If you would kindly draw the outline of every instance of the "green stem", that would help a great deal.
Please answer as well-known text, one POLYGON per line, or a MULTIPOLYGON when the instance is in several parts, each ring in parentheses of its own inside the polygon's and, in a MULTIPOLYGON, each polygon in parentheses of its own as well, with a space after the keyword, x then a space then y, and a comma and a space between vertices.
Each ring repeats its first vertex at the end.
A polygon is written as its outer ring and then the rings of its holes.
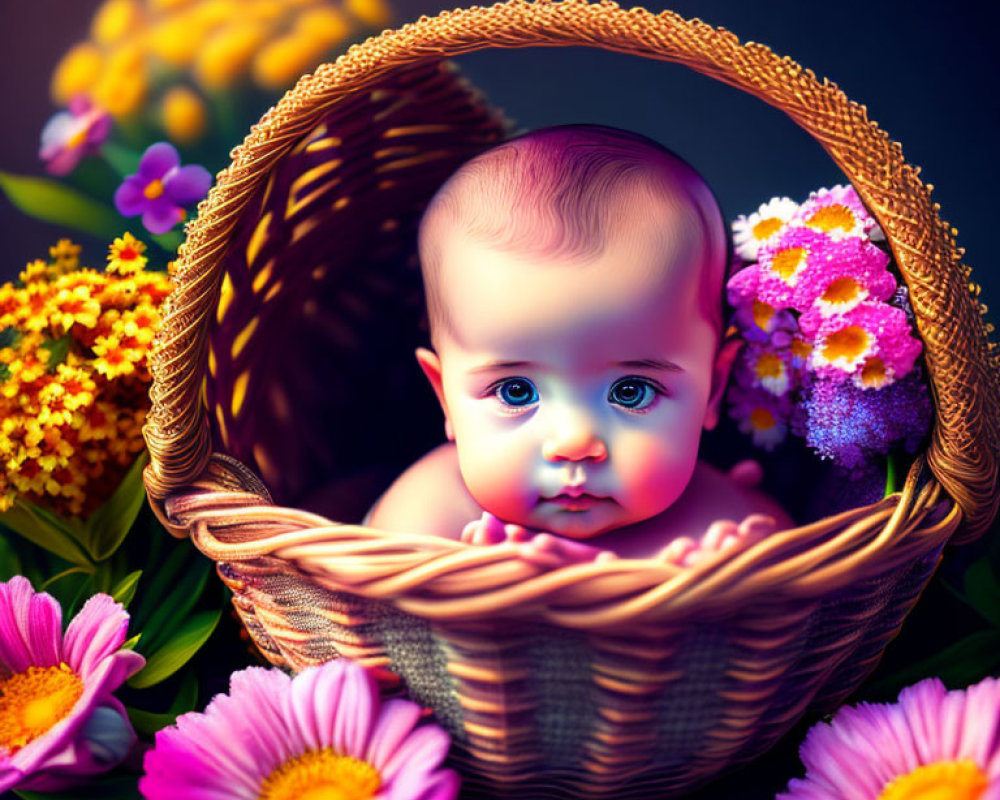
POLYGON ((890 452, 886 458, 886 480, 884 496, 885 498, 897 491, 896 486, 896 473, 897 475, 896 460, 894 454, 890 452))

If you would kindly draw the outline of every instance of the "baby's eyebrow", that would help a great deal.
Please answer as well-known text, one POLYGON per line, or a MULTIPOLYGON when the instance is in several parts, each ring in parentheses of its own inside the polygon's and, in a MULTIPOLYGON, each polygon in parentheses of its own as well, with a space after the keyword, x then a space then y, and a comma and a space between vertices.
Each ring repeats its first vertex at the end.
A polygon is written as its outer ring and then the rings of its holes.
POLYGON ((534 362, 524 361, 492 361, 487 363, 470 369, 469 372, 476 373, 492 371, 504 369, 514 369, 537 366, 534 362))
POLYGON ((616 366, 635 368, 648 368, 674 372, 681 372, 684 370, 675 363, 665 360, 653 359, 641 359, 637 360, 632 360, 616 362, 616 366))

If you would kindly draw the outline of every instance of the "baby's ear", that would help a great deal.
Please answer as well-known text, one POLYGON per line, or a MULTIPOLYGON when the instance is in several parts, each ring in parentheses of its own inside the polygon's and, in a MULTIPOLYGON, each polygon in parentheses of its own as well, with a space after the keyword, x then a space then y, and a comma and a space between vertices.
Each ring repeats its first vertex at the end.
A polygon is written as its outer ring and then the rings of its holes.
POLYGON ((704 421, 704 429, 709 430, 714 429, 718 423, 721 405, 735 359, 739 352, 742 342, 737 336, 724 340, 715 359, 713 369, 712 384, 704 421))
POLYGON ((424 348, 416 348, 415 355, 418 363, 431 385, 437 397, 445 417, 445 431, 448 441, 454 441, 455 437, 451 423, 443 388, 440 357, 431 350, 424 348))

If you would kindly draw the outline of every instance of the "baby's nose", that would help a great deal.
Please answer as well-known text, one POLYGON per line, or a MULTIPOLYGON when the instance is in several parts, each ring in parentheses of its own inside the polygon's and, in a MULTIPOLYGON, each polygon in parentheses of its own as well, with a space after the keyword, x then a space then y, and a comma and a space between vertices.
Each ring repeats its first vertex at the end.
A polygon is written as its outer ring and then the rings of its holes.
POLYGON ((554 462, 563 461, 578 461, 589 460, 597 462, 604 461, 608 456, 606 444, 593 428, 581 420, 561 426, 542 446, 542 455, 545 460, 554 462))

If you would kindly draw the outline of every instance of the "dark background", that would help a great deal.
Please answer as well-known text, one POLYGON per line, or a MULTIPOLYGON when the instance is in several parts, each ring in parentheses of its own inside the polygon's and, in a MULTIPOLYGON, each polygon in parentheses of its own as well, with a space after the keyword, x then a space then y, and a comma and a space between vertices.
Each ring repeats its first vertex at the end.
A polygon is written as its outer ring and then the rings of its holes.
MULTIPOLYGON (((676 0, 669 6, 679 14, 729 28, 743 40, 757 40, 838 83, 851 99, 867 105, 870 115, 901 144, 910 163, 923 167, 922 179, 933 184, 943 217, 959 229, 959 238, 987 304, 1000 304, 1000 272, 991 249, 1000 218, 992 194, 1000 178, 996 152, 998 57, 989 4, 968 0, 941 3, 928 0, 840 0, 836 3, 806 3, 801 0, 676 0)), ((728 216, 749 212, 773 195, 786 194, 800 201, 813 189, 843 179, 818 145, 776 111, 754 99, 676 66, 587 49, 535 50, 477 53, 459 61, 474 83, 524 128, 568 122, 599 122, 637 130, 663 142, 699 167, 714 187, 728 216)), ((39 131, 52 112, 47 88, 53 66, 65 49, 85 36, 96 0, 4 0, 0 30, 0 79, 4 100, 0 133, 0 170, 41 175, 36 153, 39 131)), ((880 674, 936 651, 976 625, 969 612, 935 581, 889 651, 880 674), (947 626, 955 636, 942 637, 947 626)), ((802 722, 767 758, 695 795, 698 800, 770 798, 802 769, 795 751, 813 717, 802 722)), ((13 278, 27 260, 46 256, 48 247, 68 232, 27 219, 0 197, 0 228, 3 245, 0 281, 13 278)), ((402 0, 395 5, 399 22, 438 10, 424 0, 402 0)), ((87 245, 85 264, 100 265, 108 243, 81 239, 87 245)), ((955 575, 965 553, 949 555, 955 575)))

